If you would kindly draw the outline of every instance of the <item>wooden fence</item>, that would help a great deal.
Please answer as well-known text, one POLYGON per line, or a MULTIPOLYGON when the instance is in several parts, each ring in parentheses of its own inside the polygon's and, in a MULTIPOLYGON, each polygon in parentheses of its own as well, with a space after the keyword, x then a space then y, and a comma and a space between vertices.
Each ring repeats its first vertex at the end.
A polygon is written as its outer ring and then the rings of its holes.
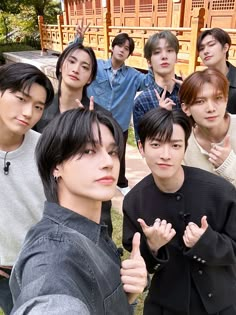
MULTIPOLYGON (((97 58, 108 59, 110 52, 111 42, 116 35, 121 32, 126 32, 135 40, 135 48, 134 53, 130 56, 126 62, 126 64, 142 70, 147 70, 147 64, 146 60, 143 56, 143 50, 146 42, 151 34, 167 29, 173 32, 177 37, 180 44, 180 48, 178 56, 178 62, 176 65, 176 74, 180 69, 186 75, 191 73, 197 69, 201 69, 203 65, 201 64, 197 54, 196 47, 197 38, 201 32, 205 30, 203 27, 205 10, 204 8, 195 8, 191 22, 191 26, 187 28, 180 27, 176 28, 170 27, 136 27, 114 26, 110 26, 110 18, 109 14, 104 13, 103 26, 90 26, 86 33, 84 41, 84 45, 92 47, 94 50, 97 58)), ((74 40, 76 25, 63 25, 63 17, 61 14, 58 18, 58 25, 50 25, 44 24, 43 17, 39 16, 39 24, 42 51, 51 50, 61 52, 68 44, 70 42, 74 40)), ((225 29, 231 37, 232 41, 232 45, 229 54, 229 61, 236 65, 236 29, 225 29)))

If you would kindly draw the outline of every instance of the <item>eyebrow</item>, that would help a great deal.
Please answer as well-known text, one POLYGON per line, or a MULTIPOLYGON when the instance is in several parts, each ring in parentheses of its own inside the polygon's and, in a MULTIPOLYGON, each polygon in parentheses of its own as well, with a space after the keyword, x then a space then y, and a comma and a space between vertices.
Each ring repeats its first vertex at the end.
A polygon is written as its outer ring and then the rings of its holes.
POLYGON ((199 47, 202 47, 213 42, 216 42, 216 39, 212 39, 208 41, 204 44, 202 42, 199 47))
MULTIPOLYGON (((79 60, 75 57, 76 56, 71 55, 67 57, 69 58, 67 59, 72 58, 77 61, 79 60)), ((90 66, 92 64, 88 63, 90 62, 82 61, 82 64, 86 64, 90 66)))
MULTIPOLYGON (((165 142, 169 142, 172 143, 177 142, 184 142, 184 140, 180 139, 169 139, 171 140, 165 142)), ((154 141, 163 142, 161 139, 157 138, 152 138, 154 139, 150 139, 150 141, 154 141)))

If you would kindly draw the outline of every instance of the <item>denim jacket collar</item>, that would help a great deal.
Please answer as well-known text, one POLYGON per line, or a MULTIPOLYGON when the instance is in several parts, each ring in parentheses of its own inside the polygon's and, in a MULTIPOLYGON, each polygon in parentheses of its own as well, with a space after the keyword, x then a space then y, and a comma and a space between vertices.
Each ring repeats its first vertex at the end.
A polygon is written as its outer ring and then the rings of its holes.
POLYGON ((101 234, 107 233, 107 227, 104 225, 98 224, 79 214, 67 208, 59 206, 58 204, 46 201, 44 207, 44 216, 57 223, 66 226, 75 230, 86 236, 88 238, 95 243, 98 243, 101 234))
MULTIPOLYGON (((111 58, 105 61, 104 69, 112 69, 112 63, 111 58)), ((127 71, 127 68, 125 64, 124 64, 118 69, 120 73, 124 76, 125 76, 125 72, 127 71)))

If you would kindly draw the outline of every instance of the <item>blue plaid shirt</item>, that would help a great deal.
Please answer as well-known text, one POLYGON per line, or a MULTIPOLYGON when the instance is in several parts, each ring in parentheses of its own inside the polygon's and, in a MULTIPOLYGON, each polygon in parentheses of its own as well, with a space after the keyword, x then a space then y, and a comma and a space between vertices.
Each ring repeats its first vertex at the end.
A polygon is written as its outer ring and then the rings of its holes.
MULTIPOLYGON (((159 102, 156 96, 154 89, 156 89, 160 96, 162 95, 164 89, 156 84, 155 82, 152 87, 147 89, 141 93, 136 97, 134 102, 133 117, 134 127, 135 133, 135 137, 137 141, 139 140, 138 129, 138 125, 140 121, 140 120, 144 115, 144 114, 152 109, 157 107, 159 106, 159 102)), ((176 105, 175 109, 179 109, 182 107, 181 106, 178 94, 180 86, 177 84, 175 84, 172 93, 166 92, 166 98, 170 98, 176 105)), ((176 79, 182 79, 180 78, 176 76, 176 79)))

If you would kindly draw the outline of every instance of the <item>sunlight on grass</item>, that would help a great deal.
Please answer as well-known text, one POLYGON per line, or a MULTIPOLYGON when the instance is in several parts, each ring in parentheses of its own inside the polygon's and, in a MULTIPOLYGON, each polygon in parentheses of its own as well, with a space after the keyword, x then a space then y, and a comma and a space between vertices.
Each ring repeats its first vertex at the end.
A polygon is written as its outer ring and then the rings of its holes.
MULTIPOLYGON (((112 214, 113 232, 113 239, 117 246, 118 247, 122 247, 122 215, 117 212, 116 210, 112 209, 112 214)), ((136 308, 135 315, 142 315, 143 313, 143 303, 145 295, 145 293, 138 298, 138 304, 136 308)), ((121 259, 125 259, 129 257, 129 253, 125 250, 124 251, 124 255, 121 259)))

